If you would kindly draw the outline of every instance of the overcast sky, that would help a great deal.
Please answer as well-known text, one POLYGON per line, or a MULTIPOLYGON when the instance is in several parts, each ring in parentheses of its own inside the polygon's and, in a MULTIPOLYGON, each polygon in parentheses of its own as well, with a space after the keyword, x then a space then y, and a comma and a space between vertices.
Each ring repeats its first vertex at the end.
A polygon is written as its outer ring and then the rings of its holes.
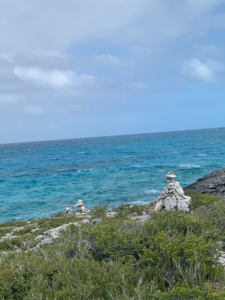
POLYGON ((58 139, 165 131, 220 127, 225 126, 225 0, 31 0, 1 0, 0 8, 0 143, 58 139))

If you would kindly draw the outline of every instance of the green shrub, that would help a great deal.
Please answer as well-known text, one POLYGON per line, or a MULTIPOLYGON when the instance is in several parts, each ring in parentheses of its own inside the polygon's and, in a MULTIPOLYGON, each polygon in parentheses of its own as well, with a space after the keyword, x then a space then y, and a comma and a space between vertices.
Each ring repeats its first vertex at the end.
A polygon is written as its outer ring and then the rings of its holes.
POLYGON ((195 193, 191 195, 191 200, 192 198, 191 205, 191 209, 193 210, 199 207, 203 206, 207 207, 207 208, 212 206, 213 204, 222 202, 218 197, 214 195, 202 194, 198 192, 195 192, 195 193))
POLYGON ((6 227, 21 227, 26 225, 28 223, 25 221, 8 221, 10 222, 6 222, 1 224, 0 225, 1 228, 6 227))
POLYGON ((70 225, 60 232, 59 238, 54 240, 53 244, 42 245, 39 251, 23 251, 37 246, 36 236, 48 229, 79 220, 76 216, 62 216, 40 219, 29 224, 25 224, 20 237, 0 242, 0 251, 8 251, 7 255, 0 255, 0 299, 7 300, 69 300, 73 299, 80 300, 125 300, 129 299, 136 300, 156 299, 161 300, 225 300, 225 272, 218 259, 222 245, 221 241, 225 240, 225 203, 208 195, 195 194, 192 203, 192 211, 188 213, 177 211, 163 211, 159 213, 151 213, 151 218, 144 223, 131 220, 127 218, 134 213, 140 214, 144 211, 148 211, 149 206, 136 206, 124 205, 116 208, 117 214, 114 218, 105 218, 107 206, 95 207, 92 211, 92 217, 103 217, 103 222, 94 226, 87 225, 80 227, 70 225), (13 251, 15 245, 23 250, 18 253, 13 251), (38 232, 32 233, 31 228, 40 227, 38 232))
POLYGON ((106 214, 108 206, 108 204, 107 204, 103 206, 100 204, 99 206, 95 206, 92 210, 91 208, 90 214, 91 214, 93 218, 103 218, 106 214))

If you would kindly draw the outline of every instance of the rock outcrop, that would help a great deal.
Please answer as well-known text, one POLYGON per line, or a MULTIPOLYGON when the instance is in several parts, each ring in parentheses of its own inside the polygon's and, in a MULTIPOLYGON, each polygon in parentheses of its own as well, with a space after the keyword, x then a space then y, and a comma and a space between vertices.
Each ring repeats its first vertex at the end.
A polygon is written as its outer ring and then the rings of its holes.
POLYGON ((220 169, 222 170, 217 170, 213 172, 208 174, 202 178, 199 179, 194 183, 185 187, 183 191, 187 194, 192 194, 197 191, 203 194, 215 195, 219 197, 221 200, 225 200, 225 169, 220 169))
POLYGON ((191 199, 190 197, 186 196, 185 195, 183 190, 180 186, 179 182, 174 181, 175 176, 171 170, 166 176, 168 184, 164 189, 163 194, 159 195, 156 201, 157 202, 154 211, 159 211, 164 209, 169 210, 180 210, 184 211, 189 212, 189 206, 191 199))
POLYGON ((139 221, 143 223, 148 220, 151 219, 151 216, 146 214, 147 215, 137 216, 131 216, 130 219, 133 220, 139 221))
POLYGON ((68 215, 73 215, 73 210, 71 206, 72 205, 67 205, 65 213, 68 215))
POLYGON ((85 213, 85 208, 82 201, 83 200, 79 200, 78 202, 74 207, 77 212, 78 213, 82 214, 85 213))

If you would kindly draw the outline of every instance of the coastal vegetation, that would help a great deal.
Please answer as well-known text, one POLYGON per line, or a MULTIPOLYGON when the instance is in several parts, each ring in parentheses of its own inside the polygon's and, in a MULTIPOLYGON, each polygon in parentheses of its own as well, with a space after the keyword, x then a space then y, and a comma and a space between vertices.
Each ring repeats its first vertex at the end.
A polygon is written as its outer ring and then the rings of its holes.
POLYGON ((107 206, 96 207, 89 212, 89 222, 79 226, 75 226, 82 218, 75 215, 68 216, 63 213, 59 213, 51 217, 28 221, 8 222, 0 225, 0 299, 7 300, 90 300, 123 300, 128 299, 133 300, 152 299, 165 300, 169 299, 174 300, 216 300, 225 299, 225 274, 224 263, 221 256, 225 247, 225 202, 215 196, 196 193, 192 196, 190 212, 174 211, 153 212, 154 203, 146 205, 122 205, 114 209, 115 215, 107 217, 107 206), (69 223, 50 243, 40 245, 40 238, 47 230, 69 223), (141 216, 149 215, 149 219, 142 223, 141 216))

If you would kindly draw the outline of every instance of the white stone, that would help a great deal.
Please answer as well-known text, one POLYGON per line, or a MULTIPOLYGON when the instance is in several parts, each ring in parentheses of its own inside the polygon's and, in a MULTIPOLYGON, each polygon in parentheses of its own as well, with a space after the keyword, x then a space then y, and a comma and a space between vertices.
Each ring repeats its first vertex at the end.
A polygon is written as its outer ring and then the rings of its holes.
POLYGON ((167 179, 168 185, 164 189, 163 194, 159 195, 156 201, 156 205, 154 209, 154 211, 159 211, 164 209, 169 210, 180 210, 184 211, 189 212, 189 205, 191 201, 191 197, 185 196, 183 189, 180 186, 179 182, 174 181, 175 176, 171 170, 166 177, 167 179))
POLYGON ((83 204, 83 202, 84 201, 80 200, 78 202, 74 207, 77 212, 78 213, 82 214, 85 213, 85 208, 83 204))
POLYGON ((114 211, 110 212, 107 212, 106 215, 108 217, 113 217, 118 214, 116 213, 118 212, 112 212, 114 211))
POLYGON ((67 205, 65 213, 69 215, 73 215, 73 210, 71 206, 69 205, 67 205))
POLYGON ((139 221, 143 223, 151 218, 150 215, 145 214, 147 215, 138 216, 134 216, 130 217, 131 220, 135 220, 139 221))

